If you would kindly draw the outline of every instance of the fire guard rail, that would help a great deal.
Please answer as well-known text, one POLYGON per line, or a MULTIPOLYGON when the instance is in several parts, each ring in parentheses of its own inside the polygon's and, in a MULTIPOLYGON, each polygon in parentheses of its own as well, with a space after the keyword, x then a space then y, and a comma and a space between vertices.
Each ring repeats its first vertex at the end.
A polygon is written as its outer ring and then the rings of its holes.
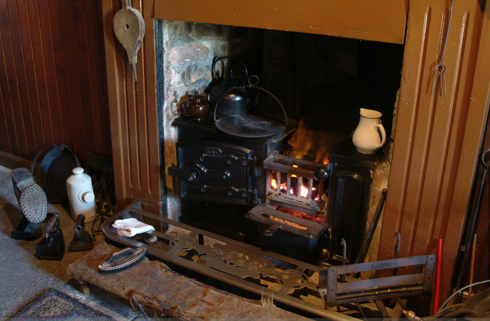
POLYGON ((258 295, 266 295, 281 303, 315 315, 333 320, 344 320, 352 317, 335 311, 331 304, 362 302, 379 299, 378 294, 382 297, 405 297, 430 292, 436 256, 432 255, 324 268, 271 252, 166 218, 142 210, 140 201, 136 201, 107 220, 103 227, 103 233, 108 239, 129 247, 146 247, 148 254, 169 263, 177 265, 258 295), (148 224, 148 219, 169 224, 169 229, 165 232, 152 231, 150 235, 158 237, 156 241, 151 237, 142 235, 131 238, 120 236, 112 225, 115 220, 133 217, 148 224), (360 272, 397 267, 414 265, 414 273, 408 276, 397 276, 366 280, 362 280, 349 276, 360 272))

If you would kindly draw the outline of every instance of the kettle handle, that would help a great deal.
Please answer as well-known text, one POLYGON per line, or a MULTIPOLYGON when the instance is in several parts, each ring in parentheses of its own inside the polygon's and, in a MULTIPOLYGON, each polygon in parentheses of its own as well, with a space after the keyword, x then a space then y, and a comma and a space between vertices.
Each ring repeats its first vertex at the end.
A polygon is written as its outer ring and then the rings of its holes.
POLYGON ((382 147, 384 144, 386 140, 386 133, 384 128, 382 124, 380 123, 381 124, 376 124, 376 126, 378 129, 381 135, 381 141, 377 147, 378 148, 382 147))
POLYGON ((256 75, 252 75, 248 80, 249 81, 249 85, 244 85, 236 86, 231 88, 222 95, 217 102, 215 107, 214 114, 214 122, 218 121, 216 116, 217 116, 216 112, 218 108, 218 106, 224 96, 230 92, 238 88, 254 88, 262 91, 268 94, 274 98, 282 109, 284 116, 284 124, 286 129, 288 123, 287 114, 282 104, 278 98, 270 92, 263 88, 256 86, 259 82, 259 80, 257 76, 256 75), (257 80, 253 85, 251 81, 252 78, 256 78, 257 80))
POLYGON ((212 68, 212 72, 215 79, 218 79, 218 77, 215 70, 215 66, 218 61, 226 58, 234 60, 238 62, 244 67, 245 73, 245 78, 243 82, 244 86, 245 84, 245 83, 248 79, 248 70, 244 62, 237 58, 230 56, 224 56, 220 57, 213 59, 212 68))

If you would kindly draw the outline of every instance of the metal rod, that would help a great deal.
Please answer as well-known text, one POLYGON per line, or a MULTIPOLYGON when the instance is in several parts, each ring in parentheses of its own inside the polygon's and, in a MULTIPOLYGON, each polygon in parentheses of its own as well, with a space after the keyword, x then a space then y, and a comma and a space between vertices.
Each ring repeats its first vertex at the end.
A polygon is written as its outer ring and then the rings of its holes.
POLYGON ((297 185, 297 189, 296 194, 297 196, 301 196, 301 190, 303 181, 303 177, 298 176, 297 185))
POLYGON ((312 196, 313 184, 313 179, 309 179, 308 194, 308 199, 311 200, 312 200, 312 196))
MULTIPOLYGON (((472 253, 471 264, 470 275, 470 279, 469 284, 473 284, 474 268, 475 256, 476 248, 476 244, 477 234, 475 233, 474 235, 472 247, 472 253)), ((472 288, 470 287, 468 291, 468 298, 470 298, 472 294, 472 288)))
POLYGON ((464 267, 466 263, 472 236, 474 232, 475 226, 477 221, 484 190, 485 185, 486 181, 485 181, 490 161, 485 163, 485 155, 490 152, 490 148, 481 153, 480 160, 484 168, 483 174, 482 174, 480 187, 473 216, 471 219, 472 221, 471 226, 465 246, 465 249, 462 260, 459 261, 458 272, 455 284, 454 285, 452 293, 461 287, 460 286, 463 274, 464 267))
POLYGON ((356 258, 355 263, 362 263, 365 258, 376 229, 386 198, 387 191, 385 188, 383 191, 375 213, 365 237, 360 250, 356 258))
POLYGON ((282 173, 278 171, 276 171, 276 175, 277 187, 277 192, 280 192, 281 186, 281 175, 282 173))
POLYGON ((274 155, 274 161, 277 162, 284 164, 291 165, 296 165, 304 169, 313 170, 314 170, 321 167, 325 167, 325 165, 324 164, 310 161, 299 159, 292 157, 279 154, 275 154, 277 155, 274 155))
POLYGON ((302 176, 304 177, 317 179, 316 178, 313 170, 309 170, 298 167, 294 167, 290 165, 287 165, 279 163, 272 163, 264 161, 263 166, 263 168, 269 170, 280 171, 286 173, 294 174, 298 176, 302 176))
POLYGON ((290 195, 291 183, 291 174, 288 173, 287 176, 287 185, 286 190, 287 188, 287 194, 290 195))
POLYGON ((438 245, 437 266, 437 271, 436 286, 434 304, 434 313, 432 314, 436 315, 438 310, 439 300, 440 287, 441 271, 442 248, 442 239, 438 239, 438 245))
POLYGON ((268 192, 271 188, 271 183, 272 171, 267 171, 266 180, 266 191, 268 192))

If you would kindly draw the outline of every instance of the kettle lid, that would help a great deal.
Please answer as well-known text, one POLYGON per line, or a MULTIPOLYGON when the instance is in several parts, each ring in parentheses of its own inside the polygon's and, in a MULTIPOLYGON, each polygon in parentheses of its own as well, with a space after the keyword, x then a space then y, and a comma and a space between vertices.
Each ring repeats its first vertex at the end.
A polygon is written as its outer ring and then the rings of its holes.
POLYGON ((204 95, 204 92, 202 95, 199 91, 195 91, 194 94, 189 95, 187 99, 187 101, 192 103, 199 102, 207 101, 207 96, 204 95))

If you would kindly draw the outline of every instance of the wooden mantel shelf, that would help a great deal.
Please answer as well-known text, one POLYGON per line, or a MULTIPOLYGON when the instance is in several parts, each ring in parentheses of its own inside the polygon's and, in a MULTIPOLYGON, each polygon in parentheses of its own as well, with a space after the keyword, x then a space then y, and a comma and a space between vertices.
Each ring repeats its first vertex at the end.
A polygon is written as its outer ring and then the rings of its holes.
POLYGON ((358 0, 220 0, 155 0, 155 18, 161 19, 207 23, 279 30, 318 34, 384 42, 402 44, 404 40, 405 29, 408 9, 408 0, 372 0, 368 1, 358 0))

